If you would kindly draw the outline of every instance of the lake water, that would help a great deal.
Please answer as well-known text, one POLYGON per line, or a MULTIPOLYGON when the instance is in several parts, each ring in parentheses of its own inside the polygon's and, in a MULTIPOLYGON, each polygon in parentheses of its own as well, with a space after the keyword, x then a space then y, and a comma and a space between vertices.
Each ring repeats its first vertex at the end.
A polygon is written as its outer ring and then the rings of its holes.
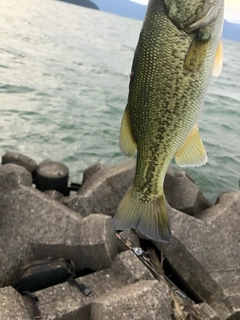
MULTIPOLYGON (((56 1, 19 0, 0 0, 0 40, 0 156, 7 150, 20 152, 33 158, 38 162, 47 159, 63 162, 69 167, 71 181, 81 182, 83 169, 98 161, 111 166, 126 161, 119 151, 118 143, 120 123, 127 99, 129 76, 134 52, 142 22, 128 19, 56 1)), ((240 44, 224 40, 224 49, 225 55, 223 73, 219 78, 212 80, 206 102, 199 123, 202 138, 208 154, 209 161, 204 167, 189 169, 188 172, 209 200, 214 201, 220 192, 238 190, 238 179, 240 175, 240 44)))

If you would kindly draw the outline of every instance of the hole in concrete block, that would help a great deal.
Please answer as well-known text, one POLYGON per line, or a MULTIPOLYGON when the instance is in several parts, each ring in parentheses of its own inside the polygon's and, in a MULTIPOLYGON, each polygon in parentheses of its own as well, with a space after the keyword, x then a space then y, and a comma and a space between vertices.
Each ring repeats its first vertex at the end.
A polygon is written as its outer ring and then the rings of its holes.
MULTIPOLYGON (((164 273, 166 277, 170 279, 182 292, 186 294, 186 296, 190 298, 193 302, 197 303, 201 303, 203 302, 201 298, 194 292, 191 289, 181 276, 171 265, 165 257, 164 260, 162 264, 164 273)), ((161 264, 161 253, 157 247, 150 241, 142 239, 140 239, 140 244, 142 248, 144 251, 148 252, 150 248, 153 248, 155 251, 158 259, 161 264)))
POLYGON ((184 280, 178 273, 171 265, 165 257, 163 264, 163 268, 166 276, 183 292, 193 301, 196 303, 201 303, 203 302, 199 296, 194 292, 190 289, 188 285, 184 280))
POLYGON ((77 272, 75 272, 76 276, 76 278, 82 277, 84 276, 95 272, 96 271, 89 268, 85 268, 77 272))

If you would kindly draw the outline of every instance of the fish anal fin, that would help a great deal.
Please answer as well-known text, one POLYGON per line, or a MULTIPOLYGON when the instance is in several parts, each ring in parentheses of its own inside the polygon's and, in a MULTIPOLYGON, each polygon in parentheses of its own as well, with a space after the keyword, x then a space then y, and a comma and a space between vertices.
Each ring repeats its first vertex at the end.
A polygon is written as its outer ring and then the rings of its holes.
POLYGON ((177 163, 180 167, 191 167, 200 166, 204 165, 207 161, 207 155, 201 139, 199 134, 197 125, 196 124, 185 142, 178 152, 175 155, 175 159, 177 163))
POLYGON ((213 71, 213 75, 214 77, 218 77, 221 73, 222 72, 223 60, 223 50, 222 39, 219 43, 216 53, 214 64, 213 71))
POLYGON ((137 228, 142 234, 148 238, 158 242, 167 242, 171 241, 172 237, 170 225, 170 220, 168 211, 168 207, 166 202, 164 194, 159 195, 155 200, 149 201, 140 200, 138 195, 132 186, 128 191, 120 203, 117 212, 113 218, 113 225, 116 230, 127 230, 133 228, 137 228))
POLYGON ((137 145, 133 135, 130 118, 128 103, 125 109, 121 124, 120 134, 119 145, 121 152, 126 156, 131 157, 129 158, 133 157, 136 151, 137 145))

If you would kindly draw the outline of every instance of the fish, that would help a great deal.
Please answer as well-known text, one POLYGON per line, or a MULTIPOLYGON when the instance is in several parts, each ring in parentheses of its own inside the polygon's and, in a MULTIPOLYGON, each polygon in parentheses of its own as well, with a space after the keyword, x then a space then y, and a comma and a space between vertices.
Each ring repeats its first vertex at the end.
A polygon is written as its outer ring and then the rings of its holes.
POLYGON ((134 55, 129 85, 129 90, 127 102, 121 124, 119 143, 121 152, 131 158, 137 151, 135 176, 133 183, 121 201, 112 220, 113 226, 117 230, 137 229, 146 237, 157 242, 170 242, 173 236, 169 214, 170 208, 166 200, 163 187, 165 175, 172 159, 181 167, 192 167, 204 165, 207 161, 207 154, 200 136, 197 121, 204 102, 212 75, 217 76, 221 73, 223 62, 222 32, 224 19, 224 0, 150 0, 134 55))

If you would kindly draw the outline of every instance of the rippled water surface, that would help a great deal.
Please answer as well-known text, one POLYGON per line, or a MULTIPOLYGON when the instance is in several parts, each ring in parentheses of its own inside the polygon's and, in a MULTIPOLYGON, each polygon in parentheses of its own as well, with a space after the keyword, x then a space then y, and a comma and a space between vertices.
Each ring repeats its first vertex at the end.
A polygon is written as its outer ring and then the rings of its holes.
MULTIPOLYGON (((81 182, 82 171, 88 166, 98 161, 108 165, 118 164, 126 160, 120 153, 118 145, 119 130, 122 115, 126 102, 130 69, 135 48, 142 22, 111 15, 58 1, 14 0, 1 0, 0 39, 0 156, 7 150, 21 152, 32 157, 38 161, 50 159, 64 162, 70 169, 71 181, 81 182)), ((208 153, 209 161, 204 167, 187 170, 207 197, 213 202, 219 192, 237 190, 240 170, 240 43, 224 41, 225 62, 222 76, 212 80, 206 102, 199 123, 201 134, 208 153)))

